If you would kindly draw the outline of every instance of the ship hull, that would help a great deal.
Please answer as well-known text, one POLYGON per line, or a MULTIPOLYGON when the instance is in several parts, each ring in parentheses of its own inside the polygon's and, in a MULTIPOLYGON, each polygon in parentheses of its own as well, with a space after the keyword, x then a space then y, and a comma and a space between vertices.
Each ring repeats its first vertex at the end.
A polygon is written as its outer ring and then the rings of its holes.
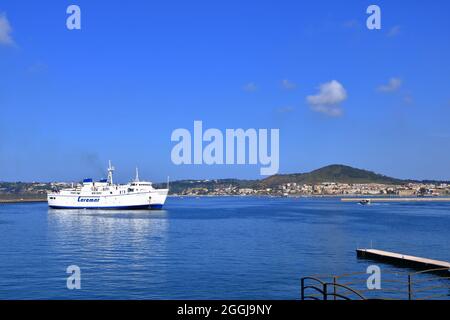
POLYGON ((78 207, 60 206, 50 205, 48 206, 52 209, 78 209, 99 210, 161 210, 163 207, 162 203, 161 205, 144 205, 126 206, 122 206, 102 207, 78 207))
POLYGON ((155 189, 151 192, 145 192, 129 194, 98 196, 91 194, 68 195, 54 194, 48 194, 48 204, 51 209, 84 209, 119 210, 157 210, 162 209, 166 199, 168 191, 167 189, 155 189))

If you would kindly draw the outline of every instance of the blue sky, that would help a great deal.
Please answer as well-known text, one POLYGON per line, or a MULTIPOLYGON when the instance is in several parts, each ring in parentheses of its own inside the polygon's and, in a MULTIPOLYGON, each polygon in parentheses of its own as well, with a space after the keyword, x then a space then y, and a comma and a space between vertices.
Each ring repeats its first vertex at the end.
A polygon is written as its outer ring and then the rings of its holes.
POLYGON ((202 120, 205 128, 280 128, 280 173, 305 172, 331 163, 342 163, 402 178, 450 179, 450 3, 446 1, 253 1, 35 1, 31 2, 4 0, 0 3, 0 181, 17 181, 79 180, 86 176, 100 178, 109 158, 116 164, 118 180, 126 181, 139 165, 142 177, 163 182, 168 174, 172 179, 193 178, 259 178, 259 166, 174 166, 170 160, 172 130, 179 128, 193 129, 193 120, 202 120), (335 103, 318 109, 312 102, 311 97, 320 95, 320 86, 334 81, 340 85, 331 95, 335 103), (366 29, 366 8, 371 4, 380 5, 382 12, 382 30, 366 29), (72 3, 81 7, 82 30, 69 31, 66 27, 66 9, 72 3), (331 107, 339 112, 326 112, 331 107))

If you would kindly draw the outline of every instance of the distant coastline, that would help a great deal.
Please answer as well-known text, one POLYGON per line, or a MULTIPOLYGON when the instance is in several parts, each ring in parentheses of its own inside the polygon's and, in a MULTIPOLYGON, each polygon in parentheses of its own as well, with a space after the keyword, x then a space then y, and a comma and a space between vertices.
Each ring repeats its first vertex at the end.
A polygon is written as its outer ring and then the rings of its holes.
POLYGON ((19 193, 21 194, 8 193, 10 194, 0 194, 0 204, 9 203, 25 203, 42 202, 46 202, 47 200, 46 194, 37 194, 29 193, 25 194, 19 193))
POLYGON ((34 203, 47 202, 47 199, 12 199, 10 200, 0 199, 0 204, 6 204, 23 203, 34 203))
MULTIPOLYGON (((205 198, 220 197, 227 198, 225 197, 236 198, 240 197, 251 198, 285 198, 294 199, 311 198, 324 199, 328 198, 333 199, 340 198, 342 202, 358 202, 363 199, 368 199, 377 200, 374 202, 450 202, 450 196, 429 196, 425 197, 421 196, 413 196, 407 197, 396 195, 392 195, 388 196, 384 195, 372 195, 350 194, 341 194, 325 195, 321 194, 301 195, 274 195, 266 194, 268 195, 248 194, 229 194, 219 195, 209 194, 197 195, 193 194, 183 195, 173 194, 167 197, 170 198, 205 198)), ((7 198, 3 197, 0 198, 0 204, 29 203, 38 203, 47 202, 47 197, 35 198, 33 194, 27 195, 16 195, 10 194, 7 198)))
MULTIPOLYGON (((402 197, 428 196, 441 197, 450 195, 450 182, 446 181, 426 180, 421 181, 400 179, 390 177, 365 170, 343 165, 330 165, 307 173, 279 174, 258 180, 223 179, 201 180, 181 180, 170 182, 170 195, 188 196, 285 196, 299 197, 303 196, 314 197, 349 197, 380 196, 391 197, 395 196, 402 197)), ((45 201, 47 192, 57 189, 69 188, 73 183, 59 182, 50 183, 0 182, 0 202, 4 203, 11 202, 22 202, 45 201)), ((167 183, 154 183, 157 188, 165 187, 167 183)))

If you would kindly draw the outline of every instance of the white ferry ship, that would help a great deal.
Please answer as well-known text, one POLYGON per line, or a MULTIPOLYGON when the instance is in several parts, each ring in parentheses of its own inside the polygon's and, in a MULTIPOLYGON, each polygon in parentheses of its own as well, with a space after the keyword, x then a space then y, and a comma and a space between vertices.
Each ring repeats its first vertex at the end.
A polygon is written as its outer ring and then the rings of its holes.
POLYGON ((136 176, 135 180, 127 184, 123 185, 113 183, 113 173, 115 169, 109 161, 108 174, 108 179, 95 182, 91 179, 85 179, 80 186, 49 193, 47 196, 49 207, 57 209, 78 209, 82 208, 89 209, 161 209, 165 202, 169 189, 154 189, 151 182, 139 181, 138 171, 136 168, 136 176))

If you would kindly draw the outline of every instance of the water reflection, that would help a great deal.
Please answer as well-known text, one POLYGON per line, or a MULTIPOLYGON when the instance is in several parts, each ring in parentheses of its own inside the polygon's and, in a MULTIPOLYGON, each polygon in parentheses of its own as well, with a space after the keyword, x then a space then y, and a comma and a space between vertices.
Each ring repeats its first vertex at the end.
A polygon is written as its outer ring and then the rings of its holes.
POLYGON ((151 258, 165 256, 167 237, 167 231, 169 222, 166 211, 137 211, 83 210, 59 210, 49 209, 47 217, 47 231, 48 245, 52 246, 55 251, 66 257, 72 256, 85 261, 94 263, 94 260, 105 263, 115 263, 122 259, 127 259, 138 265, 147 266, 152 263, 151 258))
POLYGON ((89 230, 101 228, 109 229, 107 231, 121 230, 117 228, 130 228, 138 235, 146 231, 149 231, 158 233, 166 228, 167 220, 167 212, 163 210, 159 211, 141 210, 137 211, 133 210, 98 210, 72 209, 68 210, 58 209, 48 209, 48 214, 49 222, 58 224, 63 227, 76 228, 89 229, 89 230))

